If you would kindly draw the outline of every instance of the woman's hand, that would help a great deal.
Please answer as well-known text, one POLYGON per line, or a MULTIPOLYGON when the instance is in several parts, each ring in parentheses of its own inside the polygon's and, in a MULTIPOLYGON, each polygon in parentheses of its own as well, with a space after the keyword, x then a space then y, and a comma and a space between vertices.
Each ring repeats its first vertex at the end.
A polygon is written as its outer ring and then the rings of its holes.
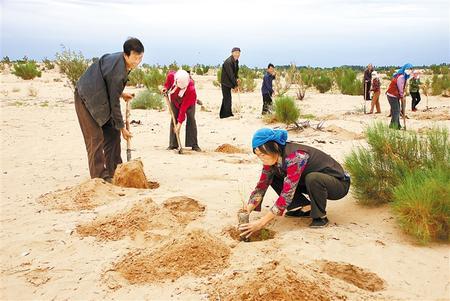
POLYGON ((239 230, 242 231, 241 236, 246 236, 244 237, 248 238, 254 233, 259 230, 263 229, 265 225, 275 218, 275 214, 273 214, 270 210, 264 217, 256 221, 251 222, 246 224, 243 224, 239 226, 239 230))
POLYGON ((241 238, 243 236, 247 238, 248 238, 254 233, 259 230, 261 230, 264 226, 265 225, 261 223, 261 218, 260 220, 254 221, 246 224, 242 224, 239 226, 239 230, 243 233, 240 234, 241 238))

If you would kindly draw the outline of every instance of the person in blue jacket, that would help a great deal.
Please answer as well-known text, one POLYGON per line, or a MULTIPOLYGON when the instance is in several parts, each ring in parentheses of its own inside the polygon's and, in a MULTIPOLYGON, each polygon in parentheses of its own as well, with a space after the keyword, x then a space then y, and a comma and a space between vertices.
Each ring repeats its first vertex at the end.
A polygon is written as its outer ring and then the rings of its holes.
POLYGON ((275 78, 276 72, 275 74, 275 69, 274 65, 270 63, 267 68, 267 72, 265 74, 263 78, 263 81, 261 89, 263 99, 262 116, 271 112, 272 104, 272 97, 274 93, 273 87, 272 83, 275 78))

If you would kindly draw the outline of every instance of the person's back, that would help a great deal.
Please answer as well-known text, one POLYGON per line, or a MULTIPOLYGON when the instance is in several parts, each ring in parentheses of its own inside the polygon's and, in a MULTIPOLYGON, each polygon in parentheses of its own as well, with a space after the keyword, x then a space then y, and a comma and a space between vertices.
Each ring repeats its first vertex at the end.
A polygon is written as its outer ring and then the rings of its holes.
MULTIPOLYGON (((77 83, 76 88, 80 96, 85 102, 87 108, 93 117, 101 127, 103 125, 111 118, 111 108, 117 103, 110 103, 110 101, 119 101, 118 97, 110 97, 110 94, 114 93, 114 90, 121 90, 119 94, 120 94, 125 86, 128 72, 127 72, 123 56, 123 52, 118 52, 116 53, 103 55, 99 60, 91 65, 80 78, 77 83), (119 87, 112 86, 112 83, 119 84, 119 87)), ((120 124, 123 120, 118 118, 115 122, 120 124)))

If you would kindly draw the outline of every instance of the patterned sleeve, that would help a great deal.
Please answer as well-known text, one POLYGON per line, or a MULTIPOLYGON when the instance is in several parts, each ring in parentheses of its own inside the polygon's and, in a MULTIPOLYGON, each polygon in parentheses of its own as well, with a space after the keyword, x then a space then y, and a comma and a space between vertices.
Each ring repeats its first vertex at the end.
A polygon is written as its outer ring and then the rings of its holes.
POLYGON ((254 205, 255 207, 254 211, 261 211, 261 204, 265 194, 268 188, 272 182, 273 176, 273 170, 271 166, 265 165, 264 164, 260 178, 257 184, 255 189, 251 194, 248 203, 250 205, 254 205))
POLYGON ((297 151, 287 156, 285 160, 286 164, 286 176, 284 180, 282 191, 274 205, 272 206, 271 211, 276 215, 282 215, 287 207, 292 201, 297 187, 302 173, 306 167, 309 156, 308 154, 302 151, 297 151))

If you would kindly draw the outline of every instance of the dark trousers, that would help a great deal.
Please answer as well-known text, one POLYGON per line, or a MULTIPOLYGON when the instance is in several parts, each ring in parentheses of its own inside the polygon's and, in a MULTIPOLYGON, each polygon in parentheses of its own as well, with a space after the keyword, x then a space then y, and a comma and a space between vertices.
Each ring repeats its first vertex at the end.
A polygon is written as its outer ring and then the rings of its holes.
POLYGON ((118 164, 122 163, 121 155, 120 136, 120 131, 114 127, 111 121, 107 122, 104 126, 100 127, 92 117, 79 95, 77 91, 75 91, 74 101, 79 123, 85 142, 88 159, 89 169, 91 178, 104 178, 113 177, 116 168, 118 164))
POLYGON ((267 114, 271 112, 272 104, 272 99, 270 94, 263 94, 263 102, 262 113, 263 115, 267 114))
MULTIPOLYGON (((197 129, 195 117, 195 105, 193 105, 187 109, 186 114, 186 124, 185 147, 198 147, 197 134, 197 129)), ((178 148, 178 144, 174 130, 172 118, 170 123, 170 127, 169 148, 178 148)), ((179 113, 179 109, 175 107, 172 101, 171 103, 171 107, 174 114, 177 117, 179 113)))
POLYGON ((372 82, 368 81, 366 82, 365 83, 365 96, 364 96, 365 98, 363 99, 367 100, 371 100, 370 95, 371 83, 372 82))
POLYGON ((420 92, 410 92, 412 99, 412 110, 415 110, 417 105, 421 100, 420 92))
POLYGON ((222 94, 223 96, 222 103, 220 111, 220 118, 225 118, 229 117, 234 116, 232 112, 232 103, 231 88, 223 86, 222 84, 221 90, 222 88, 222 94))
MULTIPOLYGON (((302 206, 311 205, 311 218, 318 218, 326 216, 326 211, 327 199, 334 200, 338 200, 346 196, 349 190, 350 185, 350 181, 344 180, 340 180, 324 173, 316 172, 311 172, 305 176, 305 182, 298 185, 294 195, 293 201, 302 206), (309 194, 309 201, 305 196, 304 194, 309 194)), ((278 195, 281 193, 283 187, 284 179, 278 176, 274 176, 271 186, 275 190, 278 195)))
POLYGON ((398 98, 387 95, 388 100, 391 108, 390 112, 391 114, 391 119, 389 127, 392 128, 396 129, 400 129, 401 128, 400 123, 400 102, 398 98))

